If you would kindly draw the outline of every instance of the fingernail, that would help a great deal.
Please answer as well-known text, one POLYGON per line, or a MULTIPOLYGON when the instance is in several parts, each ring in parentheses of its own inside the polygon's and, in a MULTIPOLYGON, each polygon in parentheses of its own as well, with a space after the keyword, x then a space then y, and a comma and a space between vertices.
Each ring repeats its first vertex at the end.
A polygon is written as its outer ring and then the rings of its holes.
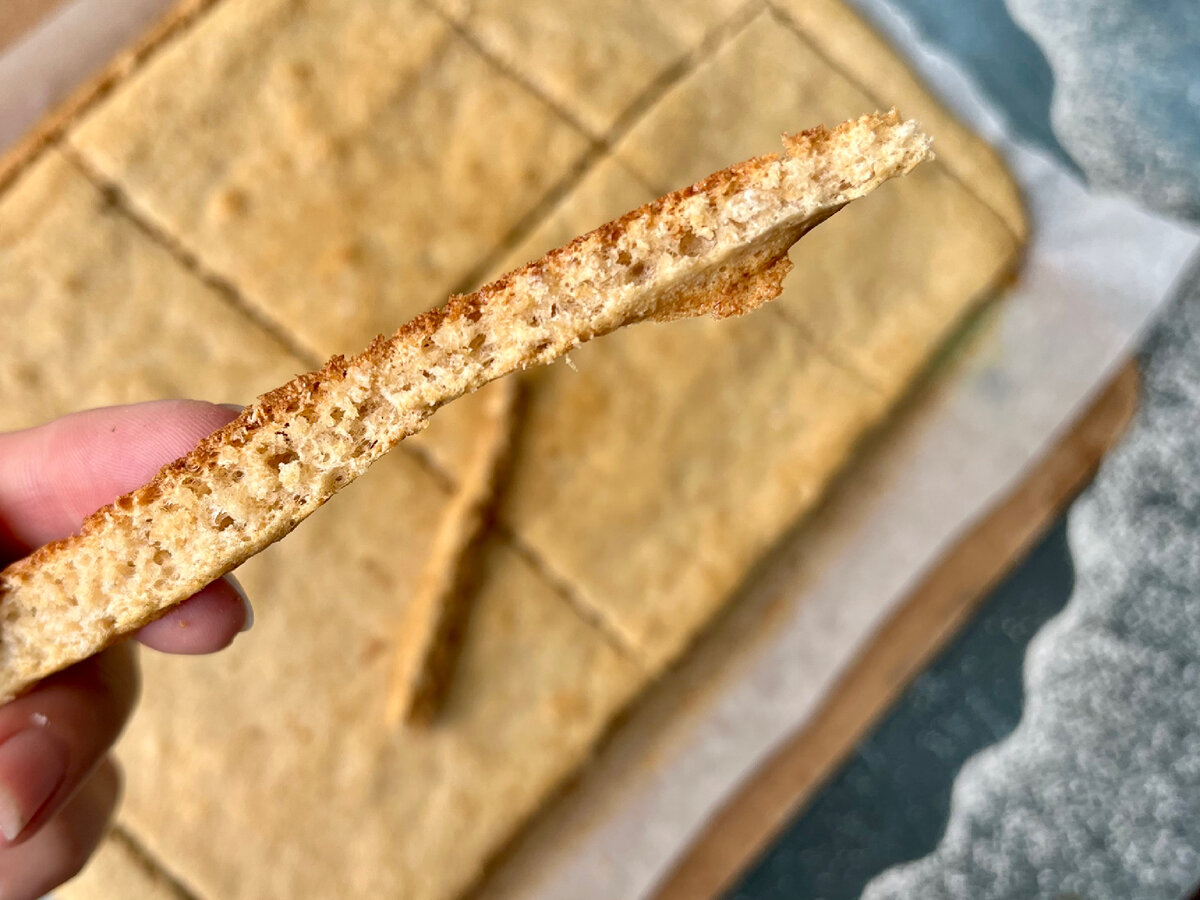
POLYGON ((29 823, 55 792, 66 776, 67 754, 61 742, 48 729, 35 725, 17 733, 0 744, 0 833, 9 842, 15 841, 29 823))
POLYGON ((253 627, 254 621, 254 610, 244 589, 235 576, 231 573, 227 573, 224 578, 241 600, 245 613, 244 623, 239 633, 244 633, 248 631, 253 627))
POLYGON ((221 403, 217 405, 233 412, 239 415, 245 408, 242 404, 226 403, 221 403))

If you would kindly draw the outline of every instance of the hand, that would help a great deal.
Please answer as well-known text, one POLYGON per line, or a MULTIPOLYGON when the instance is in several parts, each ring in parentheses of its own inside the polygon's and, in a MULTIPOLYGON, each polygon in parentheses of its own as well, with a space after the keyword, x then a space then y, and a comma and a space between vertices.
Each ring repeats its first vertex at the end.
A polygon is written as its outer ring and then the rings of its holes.
MULTIPOLYGON (((45 680, 29 693, 0 707, 0 896, 8 900, 33 900, 76 874, 100 842, 120 794, 120 773, 108 752, 137 702, 139 682, 134 643, 126 641, 45 680)), ((26 431, 0 434, 0 565, 9 563, 32 548, 75 531, 88 513, 149 480, 162 465, 180 456, 235 415, 229 409, 195 401, 168 401, 87 411, 26 431)), ((213 652, 227 646, 250 621, 249 607, 235 581, 228 576, 211 584, 136 635, 137 641, 160 651, 190 654, 213 652)))

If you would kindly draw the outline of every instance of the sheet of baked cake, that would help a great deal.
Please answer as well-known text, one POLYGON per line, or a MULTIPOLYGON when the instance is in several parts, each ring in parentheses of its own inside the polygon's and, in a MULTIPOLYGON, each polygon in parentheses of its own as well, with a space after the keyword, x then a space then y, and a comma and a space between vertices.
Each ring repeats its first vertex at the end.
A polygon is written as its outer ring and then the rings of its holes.
MULTIPOLYGON (((399 451, 290 538, 248 566, 245 580, 260 605, 259 625, 228 655, 198 662, 147 658, 146 706, 120 749, 132 779, 117 834, 93 870, 63 894, 137 877, 161 891, 216 898, 374 891, 431 897, 458 896, 548 803, 561 819, 607 777, 628 725, 603 738, 641 693, 634 724, 680 676, 666 671, 737 596, 757 561, 781 542, 806 559, 830 558, 830 536, 791 531, 872 432, 902 460, 928 451, 918 424, 907 437, 878 429, 917 375, 1012 267, 1026 228, 1016 193, 995 156, 930 99, 898 60, 841 5, 693 2, 662 15, 650 4, 269 3, 219 0, 159 43, 41 150, 28 154, 1 204, 0 315, 32 338, 6 350, 0 376, 9 428, 84 406, 179 394, 242 401, 336 351, 352 350, 417 312, 672 187, 774 145, 780 132, 897 103, 937 135, 939 162, 847 210, 802 242, 784 301, 740 322, 647 326, 588 347, 532 379, 532 400, 482 596, 443 723, 428 735, 389 732, 382 723, 390 635, 471 438, 475 414, 469 400, 443 411, 425 436, 399 451), (837 45, 858 28, 857 53, 837 45), (570 778, 580 786, 552 802, 570 778), (218 773, 228 791, 207 790, 218 773)), ((778 616, 861 638, 894 597, 865 588, 858 620, 822 614, 812 572, 796 570, 776 586, 789 596, 778 616)), ((853 469, 818 520, 859 535, 864 523, 831 515, 871 473, 853 469)), ((608 887, 648 885, 654 865, 637 857, 608 887)), ((612 857, 593 814, 585 854, 612 857)), ((731 672, 710 671, 704 683, 737 679, 747 656, 731 672)), ((678 841, 697 811, 687 809, 672 829, 678 841)), ((671 842, 642 842, 666 864, 671 842)), ((910 537, 913 567, 931 548, 910 537)))
MULTIPOLYGON (((364 487, 331 505, 322 520, 247 568, 249 589, 283 594, 273 649, 265 626, 241 647, 248 669, 231 660, 205 674, 160 664, 150 668, 145 714, 121 747, 128 768, 158 774, 130 787, 122 829, 185 885, 214 897, 358 887, 439 897, 457 894, 578 764, 629 698, 658 674, 722 606, 753 564, 810 505, 963 312, 984 295, 1017 246, 1016 236, 951 176, 905 187, 878 232, 937 247, 919 228, 897 228, 899 216, 937 232, 948 206, 965 224, 960 283, 932 293, 924 276, 937 262, 895 272, 898 287, 865 310, 830 294, 851 261, 821 267, 792 310, 731 323, 643 329, 538 378, 505 512, 512 547, 497 552, 545 590, 547 606, 572 626, 559 629, 531 612, 537 592, 517 578, 508 604, 528 613, 522 631, 542 654, 524 652, 503 628, 487 628, 487 596, 474 620, 453 702, 435 735, 389 732, 378 714, 389 630, 422 557, 422 541, 455 474, 454 448, 469 444, 470 419, 443 443, 432 429, 424 455, 388 460, 364 487), (320 828, 297 833, 298 820, 356 833, 352 854, 320 828), (199 787, 222 770, 235 781, 221 797, 199 787), (291 727, 291 751, 275 750, 271 737, 291 727), (477 655, 483 685, 473 691, 468 676, 477 655), (510 697, 489 665, 513 680, 510 697), (819 319, 804 304, 840 310, 819 319), (650 440, 627 424, 652 423, 650 440), (500 722, 516 744, 494 740, 500 722)), ((226 0, 178 30, 32 160, 9 188, 2 210, 28 259, 11 254, 6 289, 15 313, 28 296, 46 297, 35 315, 54 347, 28 347, 22 385, 27 403, 45 380, 65 401, 29 403, 30 415, 166 393, 244 392, 255 378, 230 370, 231 385, 206 384, 206 346, 222 348, 264 377, 348 349, 437 301, 515 237, 537 242, 539 201, 572 233, 594 226, 631 203, 574 222, 573 195, 591 177, 630 177, 639 200, 768 146, 783 129, 851 116, 871 102, 765 8, 715 16, 689 34, 693 64, 628 126, 599 135, 532 85, 540 70, 520 75, 464 36, 465 21, 406 4, 252 4, 226 0), (800 88, 750 123, 724 120, 744 104, 709 99, 782 74, 800 88), (715 139, 686 165, 641 149, 743 130, 741 147, 715 139), (204 301, 159 301, 157 280, 181 276, 204 301), (73 358, 75 385, 41 377, 37 360, 73 358), (110 387, 106 349, 141 367, 110 387), (241 350, 229 331, 277 346, 241 350), (162 347, 165 361, 137 352, 138 340, 162 347), (134 312, 112 329, 113 300, 134 312), (687 123, 688 111, 711 110, 714 121, 687 123), (92 359, 75 350, 73 340, 92 338, 92 359), (114 329, 132 343, 117 349, 105 336, 114 329), (764 40, 769 71, 756 71, 764 40)), ((639 30, 634 11, 605 33, 639 30)), ((488 584, 503 593, 505 567, 498 562, 488 584)), ((630 56, 651 83, 657 75, 650 60, 630 56)))

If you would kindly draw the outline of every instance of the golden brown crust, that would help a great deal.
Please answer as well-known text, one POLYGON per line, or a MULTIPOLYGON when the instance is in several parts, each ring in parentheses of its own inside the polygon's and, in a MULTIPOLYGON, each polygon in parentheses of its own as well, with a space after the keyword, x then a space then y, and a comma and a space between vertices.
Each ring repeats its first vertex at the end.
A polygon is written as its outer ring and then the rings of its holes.
POLYGON ((304 374, 268 393, 182 458, 164 467, 151 482, 90 515, 76 536, 46 546, 0 572, 0 700, 149 622, 205 584, 281 538, 400 440, 421 430, 439 406, 504 374, 551 361, 584 341, 637 321, 709 314, 719 318, 745 313, 780 294, 791 244, 850 201, 929 157, 928 140, 893 111, 785 138, 785 155, 753 158, 649 203, 474 292, 421 315, 349 359, 337 355, 315 372, 304 374))
MULTIPOLYGON (((334 355, 320 370, 300 375, 263 396, 228 425, 203 440, 190 454, 163 470, 162 476, 172 469, 199 471, 214 461, 217 447, 244 443, 247 435, 273 421, 279 421, 318 400, 321 385, 343 380, 350 365, 378 365, 395 347, 404 344, 420 345, 443 324, 462 318, 477 320, 484 305, 502 297, 519 276, 539 274, 568 262, 582 246, 594 238, 614 246, 635 220, 670 218, 684 201, 701 193, 712 198, 726 197, 745 189, 766 165, 778 161, 779 154, 766 154, 733 165, 692 184, 656 199, 582 235, 519 268, 506 273, 469 295, 451 294, 446 303, 415 316, 389 337, 380 335, 349 363, 342 355, 334 355)), ((782 138, 789 156, 813 155, 855 126, 857 120, 850 120, 830 129, 820 125, 782 138)), ((704 295, 686 309, 685 315, 712 314, 720 318, 739 314, 760 305, 764 298, 755 292, 756 303, 736 302, 738 285, 725 286, 721 292, 704 295)), ((902 120, 895 109, 879 117, 881 124, 896 125, 902 120)), ((806 226, 805 233, 835 213, 834 209, 806 226)), ((206 5, 215 0, 199 0, 206 5)))

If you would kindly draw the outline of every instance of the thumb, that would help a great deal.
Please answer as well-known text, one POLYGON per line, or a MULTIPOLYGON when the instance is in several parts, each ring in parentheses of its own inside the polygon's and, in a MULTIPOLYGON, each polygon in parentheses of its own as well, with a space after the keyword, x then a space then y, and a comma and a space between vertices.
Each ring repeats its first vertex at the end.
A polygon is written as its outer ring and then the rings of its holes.
POLYGON ((0 435, 0 520, 6 527, 8 537, 24 551, 75 532, 88 514, 149 481, 162 466, 187 453, 203 438, 235 417, 230 409, 201 401, 173 400, 89 410, 66 416, 41 426, 0 435))
MULTIPOLYGON (((236 416, 230 408, 193 400, 173 400, 87 410, 23 431, 0 434, 0 537, 7 545, 1 549, 12 559, 39 545, 73 534, 91 512, 149 481, 162 466, 187 453, 203 438, 236 416)), ((217 580, 140 633, 141 642, 160 650, 179 653, 208 653, 227 645, 250 620, 249 604, 232 578, 217 580)))

